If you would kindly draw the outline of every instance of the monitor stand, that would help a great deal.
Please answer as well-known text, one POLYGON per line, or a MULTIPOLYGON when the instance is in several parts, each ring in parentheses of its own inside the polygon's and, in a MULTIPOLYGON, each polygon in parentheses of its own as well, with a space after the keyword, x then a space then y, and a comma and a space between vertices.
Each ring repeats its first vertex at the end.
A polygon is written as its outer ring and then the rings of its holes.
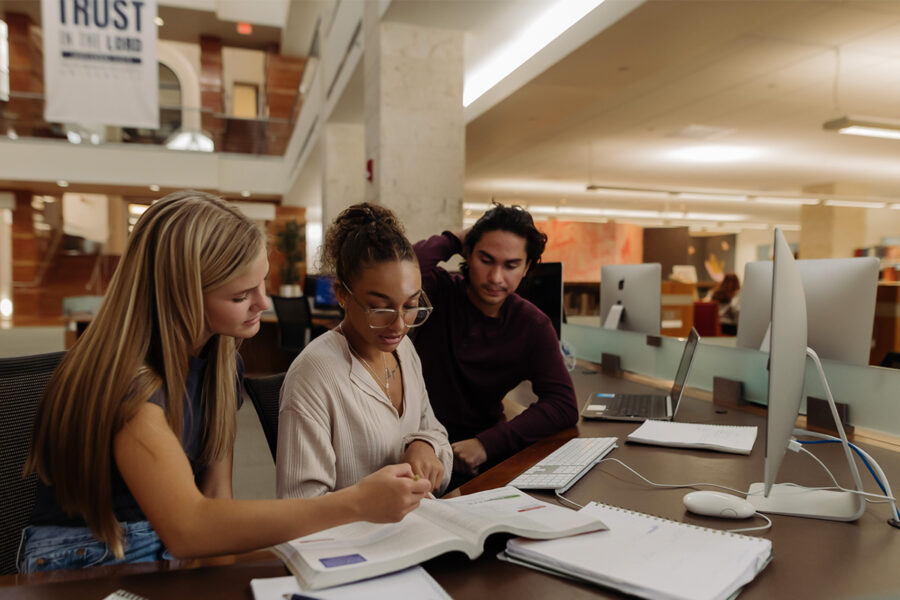
POLYGON ((611 306, 606 319, 603 325, 603 328, 608 329, 618 329, 624 312, 624 306, 618 303, 611 306))
MULTIPOLYGON (((747 499, 760 512, 841 521, 854 521, 860 518, 865 510, 865 501, 861 495, 843 491, 814 489, 788 484, 773 484, 768 496, 764 495, 765 489, 764 483, 752 483, 749 489, 747 499)), ((860 475, 835 405, 833 397, 818 356, 811 348, 807 348, 807 355, 815 364, 826 395, 853 479, 857 491, 863 491, 860 475)))

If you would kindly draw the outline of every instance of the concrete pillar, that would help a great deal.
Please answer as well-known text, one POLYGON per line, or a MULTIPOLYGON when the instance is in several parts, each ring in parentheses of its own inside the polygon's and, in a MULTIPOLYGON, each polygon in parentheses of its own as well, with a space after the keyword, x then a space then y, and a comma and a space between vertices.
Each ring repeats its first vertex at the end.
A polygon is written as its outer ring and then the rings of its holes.
POLYGON ((365 200, 366 177, 365 152, 365 128, 362 124, 348 123, 329 123, 324 128, 322 138, 322 224, 326 228, 330 225, 338 214, 347 207, 365 200))
POLYGON ((462 32, 430 28, 378 20, 378 3, 367 3, 364 21, 365 50, 364 63, 365 89, 365 158, 372 161, 373 181, 366 186, 366 200, 391 208, 404 223, 409 237, 413 242, 445 229, 455 230, 462 228, 462 210, 465 150, 465 126, 462 101, 464 40, 462 32))
MULTIPOLYGON (((798 255, 800 259, 833 258, 842 258, 853 257, 855 249, 866 246, 866 208, 847 207, 815 206, 801 206, 801 229, 798 255)), ((819 194, 864 196, 867 191, 864 185, 845 183, 828 183, 803 187, 803 194, 819 194)))

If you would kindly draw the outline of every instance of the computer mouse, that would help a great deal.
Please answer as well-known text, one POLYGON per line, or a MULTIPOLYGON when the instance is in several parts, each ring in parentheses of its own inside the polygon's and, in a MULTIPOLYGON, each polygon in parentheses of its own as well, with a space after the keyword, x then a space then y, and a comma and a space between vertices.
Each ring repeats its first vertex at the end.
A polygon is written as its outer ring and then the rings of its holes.
POLYGON ((754 515, 756 511, 755 507, 747 500, 738 496, 720 492, 706 490, 690 492, 683 497, 684 504, 688 511, 701 515, 723 518, 732 518, 741 519, 748 518, 754 515))

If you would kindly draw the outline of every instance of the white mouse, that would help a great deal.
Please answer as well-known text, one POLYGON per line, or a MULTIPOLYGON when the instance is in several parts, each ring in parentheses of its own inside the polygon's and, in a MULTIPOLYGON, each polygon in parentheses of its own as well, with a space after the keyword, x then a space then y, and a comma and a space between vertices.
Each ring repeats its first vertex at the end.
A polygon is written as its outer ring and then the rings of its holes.
POLYGON ((702 515, 724 518, 736 518, 741 519, 748 518, 754 515, 756 511, 755 507, 747 500, 738 496, 714 491, 695 491, 687 494, 683 497, 684 506, 691 512, 702 515))

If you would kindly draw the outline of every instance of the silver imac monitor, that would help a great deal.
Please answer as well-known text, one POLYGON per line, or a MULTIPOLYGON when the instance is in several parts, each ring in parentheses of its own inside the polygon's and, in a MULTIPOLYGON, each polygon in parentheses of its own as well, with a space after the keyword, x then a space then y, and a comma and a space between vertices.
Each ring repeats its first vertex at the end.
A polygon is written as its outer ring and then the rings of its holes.
MULTIPOLYGON (((780 230, 775 229, 774 264, 771 272, 771 323, 769 361, 768 401, 764 481, 750 485, 747 498, 759 511, 832 520, 851 521, 859 518, 865 507, 861 498, 849 492, 808 488, 791 484, 776 484, 775 480, 789 446, 803 397, 807 355, 811 357, 819 369, 819 374, 836 419, 832 396, 815 352, 807 348, 807 337, 812 328, 808 326, 806 297, 800 268, 780 230)), ((857 491, 862 489, 858 472, 842 429, 838 420, 837 424, 857 491)))
MULTIPOLYGON (((869 363, 879 266, 877 257, 801 260, 796 262, 804 293, 808 323, 808 344, 820 357, 852 364, 865 365, 869 363)), ((750 262, 745 267, 743 285, 741 291, 736 346, 760 349, 766 336, 771 317, 773 266, 772 261, 750 262)))
POLYGON ((661 266, 658 262, 632 265, 603 265, 601 269, 600 304, 600 314, 602 326, 609 328, 636 331, 653 335, 659 335, 661 326, 661 266))

